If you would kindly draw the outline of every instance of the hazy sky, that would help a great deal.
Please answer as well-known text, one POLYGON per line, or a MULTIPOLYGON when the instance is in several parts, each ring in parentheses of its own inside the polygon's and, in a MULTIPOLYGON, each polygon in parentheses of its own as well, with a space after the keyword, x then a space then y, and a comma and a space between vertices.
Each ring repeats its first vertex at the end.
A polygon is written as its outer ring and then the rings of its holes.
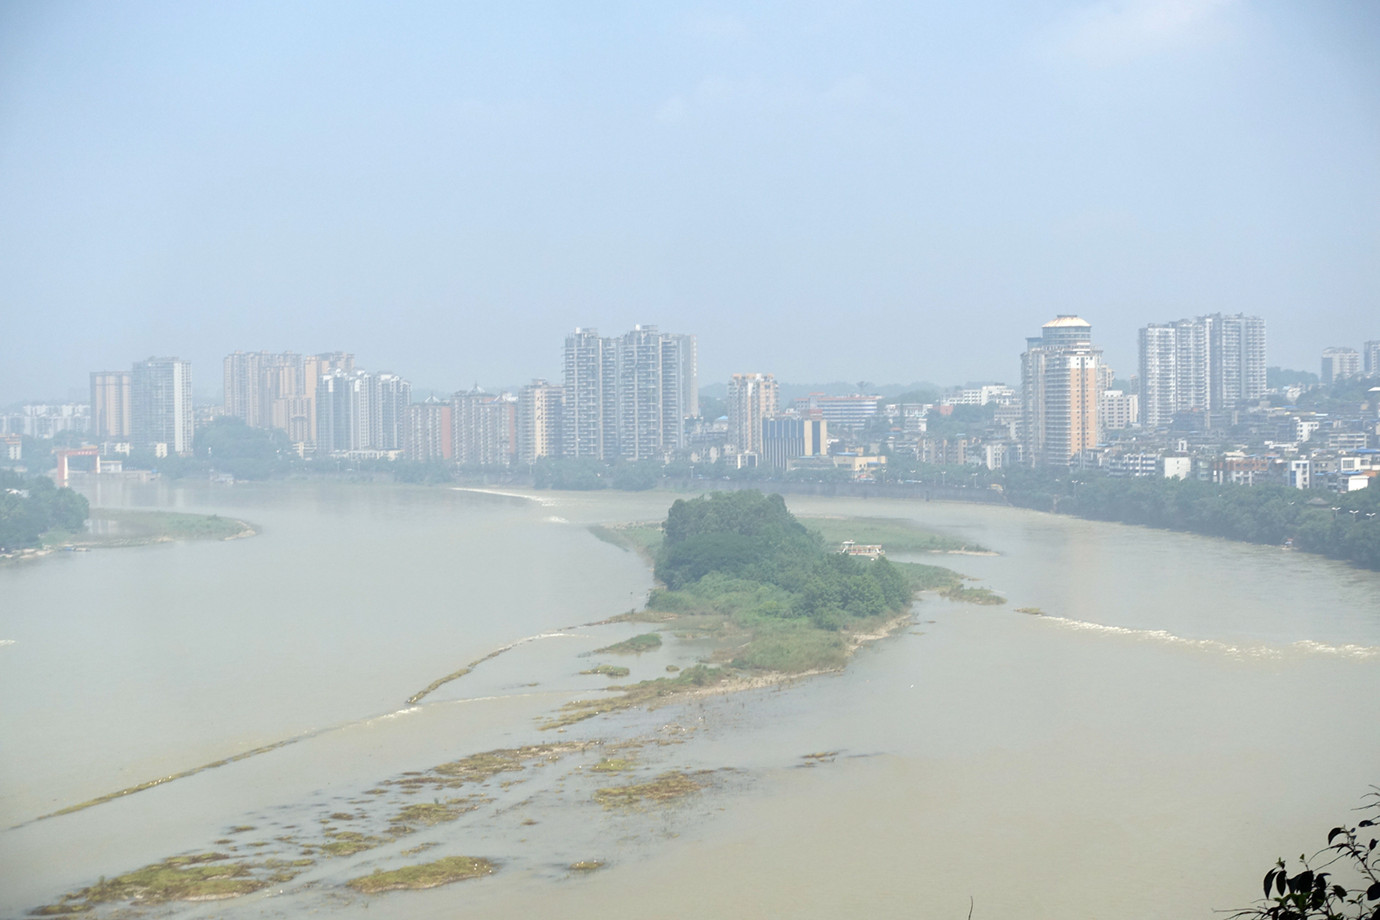
POLYGON ((218 391, 223 354, 233 350, 354 351, 361 365, 444 390, 560 377, 563 336, 578 324, 616 335, 640 322, 699 335, 701 383, 759 370, 789 381, 1017 380, 1024 339, 1060 311, 1083 314, 1122 377, 1134 373, 1139 326, 1207 312, 1250 312, 1267 318, 1270 363, 1315 370, 1322 347, 1380 338, 1380 4, 1370 0, 1035 2, 523 3, 84 3, 0 2, 0 404, 84 392, 88 373, 167 353, 191 360, 198 391, 218 391))

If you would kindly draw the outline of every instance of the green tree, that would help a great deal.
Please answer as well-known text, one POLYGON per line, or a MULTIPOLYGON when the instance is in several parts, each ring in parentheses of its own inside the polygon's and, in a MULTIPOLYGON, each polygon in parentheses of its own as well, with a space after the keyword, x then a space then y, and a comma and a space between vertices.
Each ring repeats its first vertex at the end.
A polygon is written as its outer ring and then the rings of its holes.
POLYGON ((68 488, 59 488, 46 476, 27 477, 10 471, 0 470, 0 547, 11 549, 38 546, 44 533, 56 530, 75 532, 81 531, 89 514, 89 504, 86 498, 68 488))
MULTIPOLYGON (((1380 920, 1380 851, 1375 829, 1380 822, 1375 816, 1335 827, 1327 835, 1327 845, 1311 857, 1299 856, 1300 869, 1291 873, 1285 860, 1279 859, 1263 878, 1263 899, 1254 907, 1236 912, 1234 918, 1261 920, 1380 920)), ((1361 811, 1380 816, 1380 788, 1375 788, 1369 795, 1361 811)))
POLYGON ((221 417, 198 430, 193 443, 194 454, 205 467, 229 473, 239 479, 265 479, 288 471, 296 457, 286 434, 280 430, 249 427, 243 420, 232 417, 221 417))

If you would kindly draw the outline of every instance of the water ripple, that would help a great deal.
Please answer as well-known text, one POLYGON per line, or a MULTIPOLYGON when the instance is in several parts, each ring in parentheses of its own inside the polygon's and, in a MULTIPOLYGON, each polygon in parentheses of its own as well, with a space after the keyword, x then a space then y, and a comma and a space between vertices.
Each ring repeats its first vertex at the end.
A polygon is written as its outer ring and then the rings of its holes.
POLYGON ((1289 652, 1364 660, 1380 657, 1380 647, 1351 644, 1333 645, 1311 640, 1301 640, 1284 647, 1256 644, 1239 645, 1218 640, 1186 638, 1160 629, 1140 629, 1102 624, 1056 616, 1042 615, 1039 619, 1069 629, 1106 635, 1153 641, 1215 652, 1235 658, 1264 660, 1282 658, 1289 652))

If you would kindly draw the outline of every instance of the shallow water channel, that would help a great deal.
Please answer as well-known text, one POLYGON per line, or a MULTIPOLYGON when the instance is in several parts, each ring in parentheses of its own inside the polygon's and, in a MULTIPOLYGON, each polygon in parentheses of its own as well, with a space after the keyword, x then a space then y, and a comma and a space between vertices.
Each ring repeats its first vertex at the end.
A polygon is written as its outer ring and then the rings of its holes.
POLYGON ((238 858, 314 858, 293 880, 236 900, 160 906, 157 915, 287 917, 313 910, 373 917, 505 917, 536 912, 591 919, 630 910, 663 917, 966 917, 1028 918, 1193 917, 1248 904, 1276 856, 1314 850, 1380 776, 1380 576, 1301 554, 989 506, 791 498, 797 514, 898 517, 984 544, 999 554, 933 556, 1009 599, 997 608, 922 599, 912 627, 863 650, 845 672, 757 691, 599 717, 554 734, 536 725, 566 700, 597 694, 610 680, 580 672, 605 661, 631 667, 634 681, 694 662, 698 648, 670 640, 656 653, 616 661, 589 653, 646 627, 587 624, 641 605, 653 582, 644 561, 589 534, 587 524, 662 518, 673 494, 539 493, 528 499, 450 490, 314 484, 101 486, 93 505, 198 511, 244 517, 262 529, 253 539, 63 553, 0 572, 0 917, 20 915, 69 891, 176 854, 232 849, 238 858), (498 865, 493 876, 424 891, 361 896, 342 886, 348 878, 448 855, 486 856, 498 865), (405 778, 481 751, 543 744, 565 747, 480 783, 440 790, 405 778), (352 855, 322 855, 330 834, 378 835, 409 805, 465 798, 463 815, 352 855), (605 810, 593 797, 599 787, 648 780, 671 769, 696 776, 703 789, 667 805, 605 810), (81 802, 262 748, 266 751, 70 814, 42 817, 81 802), (413 707, 406 699, 435 679, 511 645, 413 707), (593 768, 610 756, 630 763, 614 777, 593 768))

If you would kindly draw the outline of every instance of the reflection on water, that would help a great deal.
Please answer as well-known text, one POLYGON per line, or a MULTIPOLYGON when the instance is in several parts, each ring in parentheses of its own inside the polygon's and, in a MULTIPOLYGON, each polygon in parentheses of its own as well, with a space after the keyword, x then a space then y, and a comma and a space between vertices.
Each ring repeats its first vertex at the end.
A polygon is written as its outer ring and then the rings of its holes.
MULTIPOLYGON (((637 777, 672 769, 717 771, 710 789, 661 811, 609 814, 592 802, 597 754, 586 751, 487 790, 484 805, 419 837, 318 867, 286 889, 237 902, 177 908, 178 915, 295 915, 309 909, 403 917, 504 916, 540 911, 592 918, 636 906, 660 916, 965 916, 970 895, 978 917, 1194 917, 1247 903, 1273 857, 1309 847, 1359 799, 1380 760, 1380 739, 1363 735, 1342 762, 1323 762, 1312 744, 1286 743, 1265 725, 1314 725, 1323 712, 1342 724, 1373 724, 1380 635, 1380 578, 1300 554, 986 506, 806 499, 790 502, 799 512, 901 516, 991 547, 1001 555, 941 558, 1009 599, 1007 607, 969 607, 926 598, 914 630, 863 651, 849 671, 780 688, 591 720, 558 737, 571 741, 639 741, 637 777), (354 899, 333 886, 423 843, 437 855, 485 855, 501 864, 496 876, 426 893, 354 899), (592 858, 608 867, 573 879, 568 863, 592 858)), ((0 833, 0 862, 16 883, 0 886, 0 912, 15 913, 72 888, 178 852, 204 850, 231 826, 253 824, 287 838, 345 806, 361 811, 378 783, 478 751, 543 742, 536 718, 607 683, 579 673, 615 627, 579 627, 640 604, 652 583, 642 561, 588 535, 585 523, 660 519, 674 495, 548 494, 544 504, 457 491, 304 484, 172 487, 162 483, 109 488, 92 503, 231 514, 263 525, 259 538, 223 544, 180 544, 84 554, 2 572, 0 689, 7 704, 0 716, 0 819, 8 826, 123 787, 295 736, 305 741, 81 812, 0 833), (513 648, 409 708, 404 701, 431 681, 506 645, 513 648)), ((690 653, 668 642, 664 656, 633 661, 635 681, 690 653)))

